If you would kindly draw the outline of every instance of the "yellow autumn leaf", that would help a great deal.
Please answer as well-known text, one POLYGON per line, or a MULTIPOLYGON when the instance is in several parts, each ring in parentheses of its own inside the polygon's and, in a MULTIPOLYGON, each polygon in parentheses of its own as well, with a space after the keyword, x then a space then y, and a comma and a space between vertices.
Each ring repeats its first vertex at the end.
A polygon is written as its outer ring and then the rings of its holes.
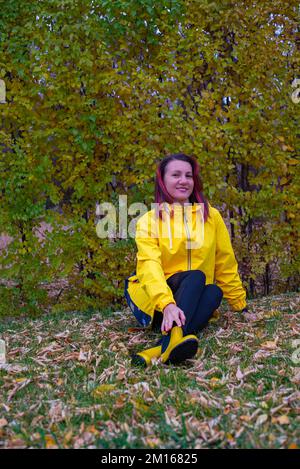
POLYGON ((261 347, 265 349, 272 350, 277 348, 277 341, 267 341, 263 343, 262 342, 261 347))
POLYGON ((71 430, 69 431, 65 434, 63 441, 65 446, 66 445, 72 440, 73 435, 73 431, 71 430))
POLYGON ((218 382, 221 380, 217 377, 212 377, 210 380, 210 382, 218 382))
POLYGON ((134 400, 132 400, 132 402, 134 406, 136 409, 144 412, 149 410, 150 408, 150 406, 144 404, 138 401, 134 400))
POLYGON ((297 165, 299 162, 297 159, 293 158, 290 159, 286 162, 290 165, 297 165))
POLYGON ((116 385, 114 384, 103 384, 94 389, 92 393, 95 396, 93 397, 98 397, 115 389, 116 385))
POLYGON ((218 321, 220 318, 220 313, 217 309, 216 311, 214 311, 213 315, 210 319, 209 321, 210 323, 214 323, 218 321))
POLYGON ((241 415, 240 418, 242 421, 249 422, 251 419, 252 418, 248 415, 241 415))
POLYGON ((144 438, 144 440, 148 447, 153 448, 154 448, 161 444, 161 440, 159 438, 153 437, 149 436, 151 437, 148 437, 144 438))
POLYGON ((282 147, 283 151, 294 151, 294 148, 288 145, 283 144, 282 147))
POLYGON ((280 184, 281 185, 283 185, 287 183, 288 181, 289 180, 285 177, 283 177, 282 179, 281 177, 280 184))
POLYGON ((45 437, 46 447, 47 449, 56 448, 57 448, 57 445, 55 440, 54 439, 51 435, 46 435, 45 437))
POLYGON ((212 377, 210 380, 210 384, 212 387, 216 387, 220 385, 220 379, 216 377, 212 377))
POLYGON ((281 425, 285 425, 290 423, 289 417, 287 415, 283 415, 277 418, 277 422, 281 425))

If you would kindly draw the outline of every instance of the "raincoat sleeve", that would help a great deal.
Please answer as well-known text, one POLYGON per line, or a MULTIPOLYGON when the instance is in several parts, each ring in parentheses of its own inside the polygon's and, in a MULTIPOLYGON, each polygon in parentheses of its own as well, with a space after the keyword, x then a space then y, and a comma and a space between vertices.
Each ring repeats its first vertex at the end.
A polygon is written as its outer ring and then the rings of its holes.
POLYGON ((228 231, 221 214, 217 211, 216 220, 216 245, 215 268, 215 282, 222 290, 225 298, 229 303, 231 307, 234 311, 239 311, 246 307, 246 292, 242 285, 238 270, 238 266, 231 243, 230 237, 228 231))
POLYGON ((135 239, 137 247, 137 264, 136 275, 142 287, 148 295, 153 305, 154 310, 163 311, 164 307, 171 303, 176 303, 171 289, 167 284, 161 262, 161 250, 160 248, 154 221, 152 216, 148 212, 138 220, 136 227, 136 234, 135 239))

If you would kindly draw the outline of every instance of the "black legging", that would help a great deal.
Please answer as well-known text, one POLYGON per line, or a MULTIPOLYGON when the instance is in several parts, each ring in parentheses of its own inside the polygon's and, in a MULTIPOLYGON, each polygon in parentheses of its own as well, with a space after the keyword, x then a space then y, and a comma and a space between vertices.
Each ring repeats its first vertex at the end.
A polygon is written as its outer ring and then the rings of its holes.
MULTIPOLYGON (((186 321, 183 330, 184 335, 191 334, 195 334, 206 326, 213 313, 219 306, 222 300, 223 294, 221 288, 214 284, 205 285, 206 276, 201 270, 192 270, 190 271, 178 272, 170 277, 167 282, 171 289, 177 306, 184 311, 186 321)), ((162 314, 156 312, 153 323, 153 328, 157 330, 160 326, 162 321, 162 314)))

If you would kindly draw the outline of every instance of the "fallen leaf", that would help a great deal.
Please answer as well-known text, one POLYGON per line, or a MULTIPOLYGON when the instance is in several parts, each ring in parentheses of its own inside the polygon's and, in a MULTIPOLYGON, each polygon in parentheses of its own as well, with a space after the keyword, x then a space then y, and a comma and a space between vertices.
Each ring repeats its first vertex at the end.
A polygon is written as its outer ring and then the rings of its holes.
POLYGON ((236 377, 238 380, 242 380, 244 376, 240 369, 239 365, 236 373, 236 377))
POLYGON ((92 393, 94 397, 99 397, 106 393, 108 393, 116 388, 116 385, 114 384, 102 384, 95 388, 92 393))
POLYGON ((1 418, 0 421, 0 428, 3 428, 4 426, 8 425, 8 422, 5 418, 1 418))
POLYGON ((114 407, 120 409, 118 408, 123 408, 126 402, 126 396, 125 394, 121 394, 117 399, 115 402, 114 407))
POLYGON ((87 358, 87 354, 80 349, 79 355, 78 357, 78 361, 86 361, 88 357, 87 358))
POLYGON ((54 449, 58 448, 58 447, 54 439, 51 435, 46 435, 45 438, 46 448, 49 449, 54 449))
POLYGON ((21 378, 17 378, 15 381, 18 383, 22 383, 26 381, 28 379, 25 377, 19 377, 21 378))
POLYGON ((26 445, 24 441, 20 439, 11 439, 13 440, 9 440, 6 446, 7 448, 11 448, 20 449, 26 448, 26 445))
POLYGON ((269 350, 265 350, 261 349, 263 350, 258 350, 253 356, 253 360, 256 361, 261 361, 259 360, 264 359, 272 355, 272 351, 269 350))
POLYGON ((234 440, 234 436, 233 438, 232 434, 228 433, 226 433, 226 437, 229 442, 233 442, 234 440))
POLYGON ((65 434, 63 442, 65 446, 66 445, 72 440, 73 435, 73 431, 71 430, 69 431, 65 434))
POLYGON ((150 436, 150 437, 143 438, 143 439, 148 447, 152 448, 156 448, 157 446, 161 445, 162 442, 161 441, 159 438, 153 437, 150 436))
POLYGON ((294 376, 290 379, 291 381, 292 382, 298 385, 300 385, 300 368, 296 368, 294 372, 294 376))
POLYGON ((49 415, 52 423, 56 422, 60 422, 66 419, 66 412, 63 403, 60 401, 54 401, 51 403, 51 407, 49 411, 49 415))
POLYGON ((278 423, 281 425, 285 425, 290 423, 289 417, 286 415, 282 415, 284 416, 281 416, 276 419, 277 420, 277 424, 278 423))
POLYGON ((16 374, 27 370, 27 367, 22 366, 18 365, 8 364, 2 364, 4 365, 0 365, 0 369, 2 369, 8 372, 9 373, 14 373, 16 374))
POLYGON ((137 410, 139 410, 143 412, 148 411, 150 410, 150 406, 149 405, 145 405, 145 404, 137 400, 132 400, 132 402, 134 406, 137 410))
POLYGON ((210 384, 212 388, 213 386, 213 388, 219 386, 220 384, 220 379, 217 377, 212 377, 210 380, 210 384))
POLYGON ((277 348, 278 337, 274 340, 276 341, 267 341, 261 344, 261 347, 268 350, 273 350, 277 348))
POLYGON ((225 415, 229 414, 231 410, 231 406, 230 405, 226 405, 223 412, 224 412, 224 416, 225 415))
POLYGON ((251 419, 252 418, 248 415, 241 415, 240 418, 242 421, 249 422, 251 419))
POLYGON ((268 416, 267 414, 263 414, 259 416, 256 421, 255 426, 259 426, 266 422, 268 420, 268 416))

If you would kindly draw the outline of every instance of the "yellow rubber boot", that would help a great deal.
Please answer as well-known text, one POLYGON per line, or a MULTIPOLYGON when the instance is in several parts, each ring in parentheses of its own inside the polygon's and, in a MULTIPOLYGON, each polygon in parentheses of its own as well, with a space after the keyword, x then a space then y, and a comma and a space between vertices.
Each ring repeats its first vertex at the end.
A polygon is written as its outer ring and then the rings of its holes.
MULTIPOLYGON (((187 359, 193 358, 197 351, 198 347, 198 338, 194 335, 190 334, 190 335, 183 336, 183 332, 181 327, 176 326, 172 328, 170 335, 170 339, 167 348, 162 352, 161 357, 161 362, 168 364, 168 363, 177 364, 187 359)), ((162 347, 163 350, 163 344, 162 347)))
POLYGON ((150 365, 153 358, 159 358, 161 354, 161 345, 158 346, 154 347, 153 347, 133 355, 132 358, 132 364, 146 367, 150 365))

